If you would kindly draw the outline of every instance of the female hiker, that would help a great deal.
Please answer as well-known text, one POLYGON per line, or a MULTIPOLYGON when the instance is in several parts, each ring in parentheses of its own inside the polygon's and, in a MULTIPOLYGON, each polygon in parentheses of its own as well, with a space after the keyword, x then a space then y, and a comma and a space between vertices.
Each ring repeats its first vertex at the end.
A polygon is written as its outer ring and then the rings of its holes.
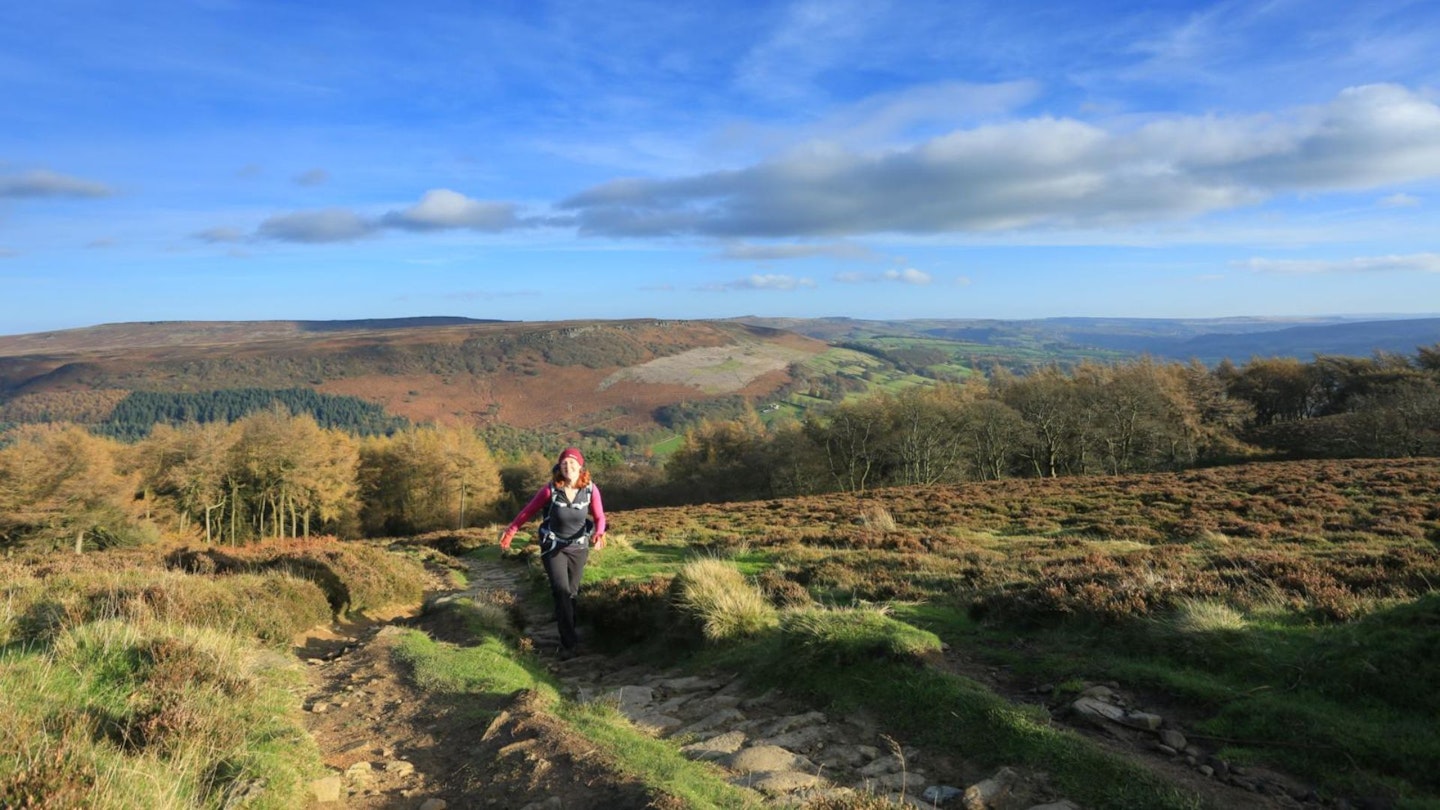
POLYGON ((560 659, 568 659, 575 655, 578 639, 575 624, 575 601, 591 545, 600 550, 605 544, 606 519, 599 489, 591 480, 580 451, 572 447, 562 451, 553 469, 552 481, 538 491, 502 533, 500 548, 508 550, 518 529, 538 513, 542 516, 538 534, 542 563, 550 583, 561 644, 560 659))

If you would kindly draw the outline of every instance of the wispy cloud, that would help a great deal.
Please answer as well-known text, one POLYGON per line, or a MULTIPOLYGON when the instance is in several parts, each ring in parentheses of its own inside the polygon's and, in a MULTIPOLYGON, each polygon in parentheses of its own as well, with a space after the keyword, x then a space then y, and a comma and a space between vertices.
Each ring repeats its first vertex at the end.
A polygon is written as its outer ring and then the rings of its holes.
POLYGON ((100 198, 112 196, 115 191, 107 184, 45 170, 34 170, 7 176, 0 176, 0 198, 45 198, 50 197, 73 198, 100 198))
POLYGON ((834 279, 843 283, 866 283, 895 282, 913 285, 928 285, 932 283, 934 277, 930 274, 913 268, 890 269, 880 273, 848 272, 837 273, 834 279))
POLYGON ((754 46, 742 61, 738 70, 737 82, 743 89, 767 97, 790 97, 805 94, 811 78, 850 56, 849 48, 865 35, 868 21, 876 8, 860 0, 801 0, 791 5, 768 38, 754 46))
POLYGON ((1174 116, 1130 130, 1061 118, 1037 118, 956 131, 905 149, 863 153, 823 146, 745 168, 666 180, 623 179, 601 184, 561 202, 560 208, 575 212, 582 233, 611 236, 691 235, 774 238, 896 233, 927 234, 1061 228, 1096 229, 1187 218, 1261 203, 1281 195, 1363 189, 1440 177, 1440 106, 1417 93, 1391 84, 1346 89, 1327 105, 1262 116, 1174 116))
POLYGON ((817 285, 812 279, 778 274, 758 274, 729 282, 706 285, 699 289, 715 292, 764 290, 789 291, 805 288, 812 288, 817 285))
POLYGON ((191 234, 193 238, 209 243, 216 244, 238 243, 245 240, 245 234, 238 229, 225 227, 214 227, 191 234))
POLYGON ((1376 256, 1333 260, 1323 259, 1279 259, 1253 258, 1236 264, 1240 267, 1263 273, 1288 274, 1345 274, 1391 272, 1411 273, 1415 272, 1440 273, 1440 254, 1432 253, 1376 256))
POLYGON ((743 261, 774 261, 803 259, 820 257, 831 258, 865 260, 875 260, 879 258, 878 254, 868 247, 847 243, 809 244, 777 244, 763 245, 740 243, 726 244, 720 255, 723 259, 743 261))
POLYGON ((377 223, 346 209, 326 209, 326 210, 294 212, 268 218, 261 223, 256 232, 257 238, 312 244, 354 241, 372 235, 378 228, 377 223))
POLYGON ((294 177, 294 182, 298 185, 306 187, 312 187, 324 185, 331 179, 328 171, 322 168, 312 168, 294 177))
POLYGON ((1416 207, 1421 205, 1422 201, 1420 197, 1405 193, 1397 193, 1383 198, 1378 201, 1378 205, 1383 208, 1395 208, 1416 207))

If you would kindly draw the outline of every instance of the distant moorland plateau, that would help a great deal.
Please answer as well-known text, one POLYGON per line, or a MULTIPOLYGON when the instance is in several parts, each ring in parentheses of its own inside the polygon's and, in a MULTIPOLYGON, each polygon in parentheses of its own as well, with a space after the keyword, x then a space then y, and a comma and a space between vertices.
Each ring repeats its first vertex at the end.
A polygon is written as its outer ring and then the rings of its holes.
POLYGON ((445 317, 339 321, 185 321, 109 324, 71 330, 0 337, 0 422, 67 420, 98 423, 131 392, 199 392, 232 389, 309 389, 323 395, 357 398, 407 420, 543 431, 564 429, 623 433, 656 429, 689 408, 742 401, 797 413, 839 389, 890 388, 932 379, 959 379, 1000 366, 1021 372, 1052 363, 1109 362, 1145 355, 1164 360, 1243 363, 1254 357, 1370 356, 1378 351, 1409 355, 1418 347, 1440 342, 1440 318, 1184 319, 1060 318, 1034 320, 893 320, 765 318, 524 322, 445 317))

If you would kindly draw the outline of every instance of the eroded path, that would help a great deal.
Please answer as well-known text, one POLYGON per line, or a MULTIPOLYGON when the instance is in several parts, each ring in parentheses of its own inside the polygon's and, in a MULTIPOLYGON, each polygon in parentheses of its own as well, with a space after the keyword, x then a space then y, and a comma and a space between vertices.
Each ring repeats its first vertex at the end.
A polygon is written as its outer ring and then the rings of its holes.
MULTIPOLYGON (((468 637, 451 611, 431 610, 421 615, 341 627, 311 638, 300 651, 308 671, 307 719, 333 775, 315 785, 321 807, 441 809, 483 807, 518 809, 672 807, 665 799, 653 800, 643 785, 610 770, 588 741, 573 734, 522 695, 489 706, 472 697, 452 699, 420 691, 394 662, 391 649, 401 627, 416 627, 438 640, 464 645, 468 637)), ((691 674, 662 670, 622 658, 593 654, 562 661, 555 657, 558 641, 547 602, 525 599, 524 565, 468 561, 468 585, 462 590, 437 590, 428 600, 432 605, 461 597, 494 604, 513 603, 525 647, 557 676, 572 700, 610 700, 639 727, 674 741, 691 758, 713 762, 765 806, 798 806, 818 798, 868 792, 918 807, 958 807, 1003 810, 1064 810, 1079 807, 1057 794, 1040 774, 1017 768, 983 771, 966 762, 937 756, 886 736, 875 717, 827 717, 774 692, 754 694, 732 673, 691 674)), ((1256 775, 1203 773, 1204 752, 1162 749, 1161 727, 1138 729, 1123 714, 1143 714, 1114 689, 1100 688, 1090 697, 1120 714, 1087 720, 1071 706, 1051 707, 1058 719, 1102 735, 1113 750, 1146 762, 1153 770, 1218 807, 1267 809, 1321 806, 1296 796, 1305 789, 1256 775)), ((952 653, 947 664, 959 672, 988 681, 1014 699, 1043 702, 1043 695, 1022 694, 997 671, 978 669, 952 653)))

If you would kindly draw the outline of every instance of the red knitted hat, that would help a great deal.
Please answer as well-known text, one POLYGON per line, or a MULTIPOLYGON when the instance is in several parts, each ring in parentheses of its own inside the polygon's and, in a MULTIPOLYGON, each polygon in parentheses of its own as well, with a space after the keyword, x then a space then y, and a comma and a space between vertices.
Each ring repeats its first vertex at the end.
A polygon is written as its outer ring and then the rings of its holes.
POLYGON ((561 463, 568 457, 573 457, 579 462, 582 467, 586 464, 581 452, 578 448, 570 447, 563 450, 560 454, 556 462, 557 466, 561 463))

